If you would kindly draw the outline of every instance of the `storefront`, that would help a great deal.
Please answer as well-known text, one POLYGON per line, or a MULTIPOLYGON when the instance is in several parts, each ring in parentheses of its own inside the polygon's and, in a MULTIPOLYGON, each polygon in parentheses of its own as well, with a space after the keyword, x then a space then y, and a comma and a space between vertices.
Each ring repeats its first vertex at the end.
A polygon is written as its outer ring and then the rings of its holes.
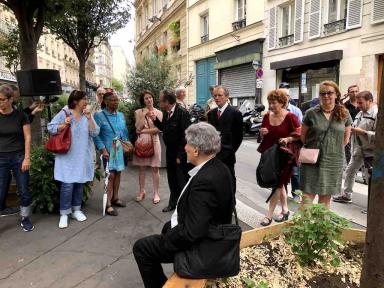
POLYGON ((300 105, 319 96, 319 84, 325 80, 331 80, 339 84, 340 62, 343 56, 343 50, 335 50, 327 52, 312 55, 280 61, 270 63, 271 69, 276 70, 277 79, 281 79, 281 81, 289 83, 291 87, 290 90, 290 96, 300 105))
POLYGON ((17 81, 15 76, 13 75, 8 71, 0 71, 0 84, 16 84, 17 86, 17 81))
POLYGON ((261 63, 262 56, 263 40, 257 40, 224 50, 216 52, 217 62, 214 68, 218 70, 219 80, 219 84, 228 88, 230 93, 231 103, 235 106, 239 106, 246 100, 250 100, 255 101, 256 93, 256 77, 254 68, 252 64, 255 60, 261 63))

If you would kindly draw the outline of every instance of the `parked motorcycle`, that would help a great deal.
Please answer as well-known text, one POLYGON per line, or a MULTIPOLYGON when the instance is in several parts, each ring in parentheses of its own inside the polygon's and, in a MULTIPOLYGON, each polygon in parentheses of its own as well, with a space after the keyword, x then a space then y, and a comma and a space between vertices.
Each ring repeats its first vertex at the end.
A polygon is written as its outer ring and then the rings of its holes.
POLYGON ((206 121, 205 112, 205 111, 201 106, 196 103, 190 107, 188 111, 190 115, 190 120, 192 125, 201 121, 206 121))
POLYGON ((254 104, 249 100, 245 100, 239 109, 240 112, 242 112, 243 118, 243 129, 244 135, 249 135, 254 136, 256 137, 258 142, 260 143, 261 141, 261 136, 259 132, 262 123, 263 117, 260 113, 265 110, 265 106, 261 104, 252 105, 254 104))

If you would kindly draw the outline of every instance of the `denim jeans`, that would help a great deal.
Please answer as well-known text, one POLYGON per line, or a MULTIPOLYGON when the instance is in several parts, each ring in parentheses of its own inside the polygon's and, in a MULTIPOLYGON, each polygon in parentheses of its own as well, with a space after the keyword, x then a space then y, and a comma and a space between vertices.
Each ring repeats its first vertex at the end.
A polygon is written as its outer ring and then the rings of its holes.
MULTIPOLYGON (((8 191, 9 185, 9 179, 10 171, 12 171, 16 179, 17 188, 20 199, 20 215, 23 217, 28 217, 31 211, 30 204, 31 206, 32 200, 31 195, 29 189, 29 171, 22 172, 21 170, 23 159, 24 161, 24 155, 14 155, 10 156, 0 156, 0 204, 5 206, 5 198, 8 191)), ((4 207, 0 207, 3 209, 4 207)))
POLYGON ((67 215, 72 213, 72 210, 77 211, 81 209, 83 191, 84 189, 84 183, 63 183, 61 184, 60 195, 60 214, 63 215, 67 215))

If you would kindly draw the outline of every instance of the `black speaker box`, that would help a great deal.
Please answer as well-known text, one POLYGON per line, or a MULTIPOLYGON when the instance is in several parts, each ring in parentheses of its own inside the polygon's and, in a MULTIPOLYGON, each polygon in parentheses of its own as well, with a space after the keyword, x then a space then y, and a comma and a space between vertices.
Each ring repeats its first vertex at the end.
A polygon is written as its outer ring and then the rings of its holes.
POLYGON ((37 69, 33 70, 28 70, 22 71, 20 70, 16 72, 16 76, 21 97, 22 96, 41 96, 58 95, 62 94, 61 80, 59 71, 51 69, 37 69))

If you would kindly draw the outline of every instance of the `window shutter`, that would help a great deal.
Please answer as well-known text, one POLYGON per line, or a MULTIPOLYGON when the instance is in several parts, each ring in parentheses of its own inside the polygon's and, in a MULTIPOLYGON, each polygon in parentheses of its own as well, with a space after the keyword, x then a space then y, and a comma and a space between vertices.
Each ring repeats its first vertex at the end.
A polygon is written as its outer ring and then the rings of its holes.
POLYGON ((319 37, 321 32, 321 0, 311 0, 310 4, 309 25, 309 39, 313 39, 319 37))
POLYGON ((269 10, 269 25, 268 44, 268 49, 270 50, 275 48, 276 46, 276 7, 274 7, 269 10))
POLYGON ((295 0, 295 13, 294 32, 294 43, 298 43, 303 41, 303 36, 304 14, 304 10, 305 0, 295 0))
POLYGON ((372 17, 372 24, 374 24, 379 23, 384 21, 384 1, 382 0, 372 0, 371 5, 372 5, 372 9, 371 13, 372 17))
POLYGON ((362 0, 349 0, 347 4, 347 11, 346 28, 349 29, 360 27, 361 27, 362 23, 362 0))

